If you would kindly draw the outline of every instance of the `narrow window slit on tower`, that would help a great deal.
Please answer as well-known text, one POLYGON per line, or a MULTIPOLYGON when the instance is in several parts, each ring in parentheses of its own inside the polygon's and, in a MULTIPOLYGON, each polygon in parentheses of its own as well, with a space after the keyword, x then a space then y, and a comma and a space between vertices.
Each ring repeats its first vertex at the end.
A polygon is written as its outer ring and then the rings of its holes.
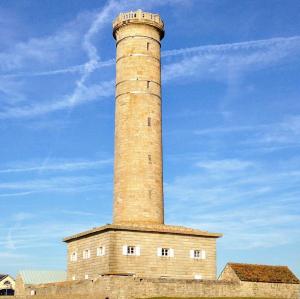
POLYGON ((148 156, 148 163, 151 164, 152 164, 152 158, 150 154, 148 156))
POLYGON ((147 50, 149 50, 150 43, 148 41, 147 44, 147 50))
POLYGON ((150 85, 150 81, 147 81, 147 89, 149 89, 150 85))
POLYGON ((148 117, 148 125, 150 128, 151 124, 151 119, 152 118, 148 117))

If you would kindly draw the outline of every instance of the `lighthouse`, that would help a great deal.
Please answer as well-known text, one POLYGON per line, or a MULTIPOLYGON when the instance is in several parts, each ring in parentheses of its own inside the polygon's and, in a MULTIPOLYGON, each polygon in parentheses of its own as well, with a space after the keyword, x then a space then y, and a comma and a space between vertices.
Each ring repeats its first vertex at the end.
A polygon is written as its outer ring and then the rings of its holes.
POLYGON ((114 223, 131 223, 140 224, 145 223, 164 224, 163 195, 162 139, 161 92, 161 64, 160 60, 161 46, 160 42, 164 35, 164 25, 159 15, 147 13, 139 10, 131 13, 120 14, 113 23, 113 35, 116 41, 116 83, 115 106, 115 152, 114 175, 114 208, 113 219, 114 223))

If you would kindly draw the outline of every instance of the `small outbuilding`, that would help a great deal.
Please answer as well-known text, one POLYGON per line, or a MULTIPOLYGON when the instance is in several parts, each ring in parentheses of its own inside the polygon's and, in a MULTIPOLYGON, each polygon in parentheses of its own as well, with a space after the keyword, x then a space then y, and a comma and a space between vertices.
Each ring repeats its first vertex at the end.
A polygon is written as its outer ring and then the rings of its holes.
POLYGON ((9 296, 14 295, 15 289, 15 282, 14 278, 7 274, 0 274, 0 296, 9 296))
POLYGON ((243 296, 252 297, 266 297, 270 298, 274 297, 281 298, 299 298, 300 294, 300 283, 298 279, 290 269, 286 266, 278 266, 264 265, 250 264, 228 263, 219 277, 219 280, 228 281, 239 284, 243 296))
POLYGON ((225 267, 220 276, 219 280, 235 281, 246 282, 274 283, 296 284, 300 283, 297 277, 293 273, 287 266, 280 266, 262 265, 252 264, 232 263, 228 263, 225 267))
POLYGON ((21 295, 33 295, 35 291, 34 290, 34 286, 37 285, 50 283, 61 282, 66 280, 67 274, 66 276, 66 271, 58 271, 52 270, 48 271, 42 270, 28 270, 26 271, 20 271, 16 279, 16 295, 20 296, 21 295))

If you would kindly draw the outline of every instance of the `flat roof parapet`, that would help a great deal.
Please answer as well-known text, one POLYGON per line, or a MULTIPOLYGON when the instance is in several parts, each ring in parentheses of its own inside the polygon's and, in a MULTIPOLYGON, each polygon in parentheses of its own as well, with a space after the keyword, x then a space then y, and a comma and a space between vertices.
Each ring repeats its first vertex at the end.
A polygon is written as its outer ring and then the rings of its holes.
POLYGON ((77 239, 83 238, 87 236, 114 230, 115 231, 124 231, 145 232, 154 233, 171 234, 182 235, 199 236, 211 238, 217 238, 222 237, 222 234, 209 232, 180 226, 167 225, 163 224, 163 225, 159 224, 153 225, 155 224, 142 224, 140 225, 128 223, 122 224, 114 224, 106 225, 94 228, 90 230, 73 235, 69 237, 64 238, 63 241, 67 243, 77 239))

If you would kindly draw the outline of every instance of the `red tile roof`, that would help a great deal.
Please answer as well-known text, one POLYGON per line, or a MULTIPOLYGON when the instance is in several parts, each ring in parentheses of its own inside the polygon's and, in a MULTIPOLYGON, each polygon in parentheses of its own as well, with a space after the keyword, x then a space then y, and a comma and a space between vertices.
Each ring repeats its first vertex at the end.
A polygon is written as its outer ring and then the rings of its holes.
POLYGON ((257 282, 276 283, 299 284, 300 282, 298 279, 287 266, 274 266, 266 265, 246 264, 232 263, 228 263, 228 264, 238 277, 242 281, 257 282))

